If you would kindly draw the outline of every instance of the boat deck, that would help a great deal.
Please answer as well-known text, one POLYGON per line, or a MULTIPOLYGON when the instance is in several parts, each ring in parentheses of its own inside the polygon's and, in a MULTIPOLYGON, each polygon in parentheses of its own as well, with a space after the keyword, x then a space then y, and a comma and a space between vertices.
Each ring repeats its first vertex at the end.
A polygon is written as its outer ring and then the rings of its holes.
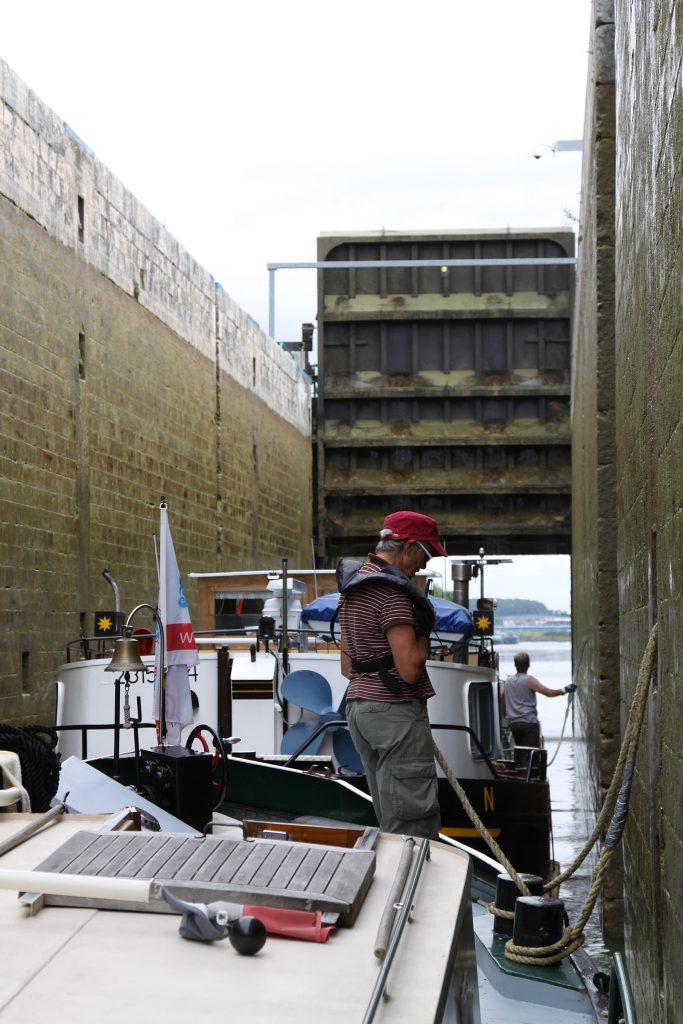
MULTIPOLYGON (((212 1020, 226 1013, 246 1013, 250 1021, 345 1022, 363 1020, 380 969, 374 951, 377 930, 404 846, 399 836, 379 835, 375 874, 353 926, 336 928, 324 945, 271 936, 256 957, 240 957, 226 940, 211 945, 183 940, 178 933, 179 916, 164 914, 48 906, 31 917, 14 891, 0 889, 0 922, 7 941, 2 955, 1 1024, 22 1024, 46 1012, 54 1024, 75 1024, 96 1019, 103 1024, 120 1024, 121 1019, 177 1022, 212 1020)), ((433 843, 416 892, 412 921, 406 928, 388 977, 389 1000, 379 1002, 375 1021, 412 1024, 440 1019, 449 998, 449 981, 458 930, 468 935, 470 870, 467 856, 433 843)), ((105 816, 67 815, 0 858, 0 869, 34 869, 80 830, 101 828, 105 816)), ((27 815, 0 815, 0 842, 24 825, 27 815)), ((472 963, 464 968, 465 975, 475 986, 472 963)))
POLYGON ((482 1022, 504 1020, 512 1002, 519 1016, 512 1019, 531 1024, 581 1024, 595 1024, 597 1014, 580 976, 567 958, 553 966, 536 966, 515 962, 506 958, 504 952, 506 938, 493 932, 493 917, 481 907, 474 906, 474 926, 477 943, 477 960, 479 968, 479 988, 482 1022))

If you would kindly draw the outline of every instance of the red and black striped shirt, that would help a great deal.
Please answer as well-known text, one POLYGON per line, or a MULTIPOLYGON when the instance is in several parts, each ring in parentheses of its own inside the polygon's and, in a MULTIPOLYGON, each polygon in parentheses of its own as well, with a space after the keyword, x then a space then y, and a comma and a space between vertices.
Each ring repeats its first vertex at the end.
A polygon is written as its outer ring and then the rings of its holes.
MULTIPOLYGON (((340 601, 341 648, 353 659, 361 662, 382 658, 391 652, 385 633, 393 626, 406 624, 414 625, 412 604, 407 594, 394 584, 379 580, 375 583, 352 588, 340 601)), ((426 669, 417 683, 409 684, 403 681, 395 667, 389 670, 399 685, 399 692, 393 692, 382 681, 378 672, 359 672, 351 668, 347 700, 355 699, 399 703, 432 697, 434 693, 426 669)), ((359 569, 361 574, 378 573, 386 563, 370 554, 370 560, 359 569)))

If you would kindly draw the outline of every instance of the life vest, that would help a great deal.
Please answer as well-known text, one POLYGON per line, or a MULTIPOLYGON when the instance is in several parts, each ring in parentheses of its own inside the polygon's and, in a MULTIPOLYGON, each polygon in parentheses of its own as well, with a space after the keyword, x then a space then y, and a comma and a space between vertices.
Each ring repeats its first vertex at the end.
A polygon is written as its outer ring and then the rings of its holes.
MULTIPOLYGON (((418 635, 429 635, 434 627, 435 617, 434 609, 428 599, 401 570, 388 563, 381 570, 361 574, 360 569, 364 563, 348 559, 341 559, 335 572, 340 595, 340 601, 330 623, 331 631, 334 640, 334 625, 342 602, 349 593, 359 588, 379 583, 394 586, 404 591, 409 598, 412 606, 414 623, 418 635)), ((399 683, 389 670, 395 667, 394 655, 390 651, 380 658, 359 661, 348 654, 353 670, 362 673, 377 672, 385 685, 394 693, 401 692, 399 683)))

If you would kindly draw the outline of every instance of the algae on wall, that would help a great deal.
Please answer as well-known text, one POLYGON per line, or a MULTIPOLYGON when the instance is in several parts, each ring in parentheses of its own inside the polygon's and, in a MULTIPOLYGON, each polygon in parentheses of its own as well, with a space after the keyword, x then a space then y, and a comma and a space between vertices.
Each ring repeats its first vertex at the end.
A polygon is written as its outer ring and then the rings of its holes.
POLYGON ((607 767, 622 736, 646 644, 654 623, 658 624, 658 649, 635 769, 630 811, 623 840, 625 949, 639 1019, 658 1024, 679 1022, 683 996, 680 950, 683 946, 683 891, 680 868, 683 852, 681 709, 683 626, 683 425, 681 394, 683 375, 683 131, 683 1, 616 0, 614 6, 616 108, 614 122, 596 68, 607 47, 613 5, 607 0, 595 0, 591 113, 587 118, 576 342, 576 372, 573 391, 574 471, 573 623, 575 671, 580 682, 583 719, 599 718, 600 729, 591 736, 591 764, 595 779, 604 787, 607 767), (590 669, 577 661, 585 638, 591 653, 590 669), (610 123, 616 124, 614 170, 609 149, 610 123), (613 351, 613 409, 607 403, 613 351), (610 249, 614 251, 613 302, 610 293, 610 249), (619 665, 618 681, 611 680, 609 664, 619 665), (612 629, 615 594, 619 617, 616 630, 612 629), (610 634, 618 636, 618 652, 613 652, 610 634), (620 696, 610 709, 607 693, 620 696), (614 213, 610 207, 611 181, 614 185, 614 213))
POLYGON ((0 62, 2 148, 10 155, 0 178, 0 465, 2 488, 0 495, 0 717, 5 721, 51 723, 54 713, 53 685, 68 641, 93 633, 93 612, 113 607, 113 593, 100 574, 107 567, 119 586, 124 610, 156 600, 157 586, 153 538, 158 531, 160 497, 168 498, 170 524, 192 614, 197 615, 197 595, 188 573, 269 566, 287 557, 303 565, 310 559, 311 514, 310 389, 294 360, 265 335, 218 285, 4 63, 0 62))

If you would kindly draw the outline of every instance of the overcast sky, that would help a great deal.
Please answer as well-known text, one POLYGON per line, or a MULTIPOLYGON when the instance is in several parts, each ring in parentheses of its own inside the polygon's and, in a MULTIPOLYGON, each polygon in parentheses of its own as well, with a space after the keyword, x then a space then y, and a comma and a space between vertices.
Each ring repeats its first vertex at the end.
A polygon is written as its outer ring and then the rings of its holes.
MULTIPOLYGON (((346 0, 342 5, 316 0, 266 0, 180 3, 175 0, 119 0, 115 5, 79 0, 33 0, 1 5, 0 55, 265 330, 268 326, 268 262, 315 260, 317 234, 330 231, 575 226, 580 213, 581 153, 552 153, 549 146, 557 140, 582 137, 591 0, 420 0, 346 0)), ((278 271, 275 336, 279 340, 299 339, 301 323, 316 321, 315 272, 278 271)), ((553 607, 565 607, 559 595, 540 598, 553 607)))

